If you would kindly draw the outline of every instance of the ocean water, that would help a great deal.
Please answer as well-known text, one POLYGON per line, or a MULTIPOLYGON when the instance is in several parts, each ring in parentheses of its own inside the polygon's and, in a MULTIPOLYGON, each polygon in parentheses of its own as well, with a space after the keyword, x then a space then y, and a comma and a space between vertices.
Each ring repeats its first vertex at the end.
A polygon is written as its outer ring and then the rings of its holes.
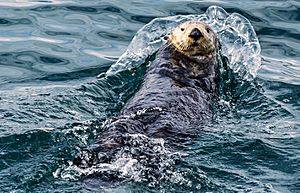
MULTIPOLYGON (((270 1, 181 1, 177 0, 137 1, 52 0, 46 1, 0 1, 0 192, 300 192, 300 20, 300 1, 270 1), (123 157, 110 165, 99 168, 92 168, 82 171, 73 167, 70 163, 80 148, 92 144, 101 133, 102 127, 106 120, 117 114, 131 96, 136 92, 145 72, 145 67, 117 72, 108 77, 96 78, 112 68, 127 48, 138 30, 156 18, 180 15, 203 15, 210 5, 222 6, 229 13, 238 13, 248 19, 256 32, 261 48, 261 65, 256 66, 257 73, 254 78, 245 80, 245 74, 229 70, 224 72, 220 99, 215 107, 215 117, 211 124, 206 126, 199 136, 182 145, 180 149, 172 151, 164 146, 163 139, 147 139, 143 136, 132 136, 132 140, 138 150, 147 150, 152 161, 145 163, 138 163, 131 159, 123 157), (151 147, 156 147, 156 151, 148 151, 151 147)), ((247 55, 241 51, 241 56, 247 55)))

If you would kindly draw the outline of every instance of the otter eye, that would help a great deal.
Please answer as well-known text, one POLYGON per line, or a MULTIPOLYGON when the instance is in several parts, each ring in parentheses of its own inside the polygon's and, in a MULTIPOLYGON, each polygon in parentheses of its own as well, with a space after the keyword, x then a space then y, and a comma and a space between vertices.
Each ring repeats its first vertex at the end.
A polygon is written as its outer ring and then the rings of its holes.
POLYGON ((210 28, 207 27, 206 29, 207 33, 210 33, 211 29, 210 31, 210 28))
POLYGON ((181 31, 184 31, 185 29, 186 28, 181 28, 181 31))

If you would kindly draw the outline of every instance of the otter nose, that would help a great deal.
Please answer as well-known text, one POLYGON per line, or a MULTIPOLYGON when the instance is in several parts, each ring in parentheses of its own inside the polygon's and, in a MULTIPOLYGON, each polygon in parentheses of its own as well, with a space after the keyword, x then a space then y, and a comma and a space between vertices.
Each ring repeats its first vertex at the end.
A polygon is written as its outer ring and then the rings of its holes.
POLYGON ((196 41, 202 37, 203 37, 203 35, 199 29, 198 28, 194 28, 194 30, 193 28, 189 35, 189 37, 190 37, 196 41))

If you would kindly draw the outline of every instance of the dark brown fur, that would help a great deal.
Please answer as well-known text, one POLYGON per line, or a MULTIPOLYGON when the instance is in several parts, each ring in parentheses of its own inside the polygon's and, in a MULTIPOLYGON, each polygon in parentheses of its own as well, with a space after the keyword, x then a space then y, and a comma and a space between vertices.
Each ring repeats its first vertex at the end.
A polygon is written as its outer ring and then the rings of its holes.
POLYGON ((84 150, 74 159, 74 164, 84 168, 100 162, 109 162, 114 153, 123 145, 126 138, 126 134, 143 134, 149 137, 158 138, 164 138, 170 146, 175 145, 181 141, 194 134, 212 118, 212 113, 211 108, 214 101, 218 94, 219 71, 218 60, 218 49, 209 55, 203 56, 188 56, 178 52, 171 44, 167 44, 159 50, 153 63, 149 68, 146 74, 142 85, 140 89, 129 101, 119 114, 106 128, 92 148, 84 150))

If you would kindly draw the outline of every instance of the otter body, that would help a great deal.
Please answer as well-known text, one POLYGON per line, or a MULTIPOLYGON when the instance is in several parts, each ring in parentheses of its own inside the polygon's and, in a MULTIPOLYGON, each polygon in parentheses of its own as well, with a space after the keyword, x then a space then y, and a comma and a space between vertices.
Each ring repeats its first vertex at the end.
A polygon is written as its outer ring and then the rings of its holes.
MULTIPOLYGON (((212 117, 211 106, 218 93, 219 72, 218 59, 218 52, 216 42, 211 43, 215 48, 213 51, 203 54, 196 53, 194 48, 192 56, 181 51, 170 38, 167 43, 158 52, 155 59, 149 68, 140 89, 129 101, 121 111, 118 117, 108 124, 105 130, 93 147, 81 154, 74 160, 74 164, 86 167, 99 162, 105 162, 108 156, 104 158, 98 155, 99 151, 112 154, 123 145, 125 134, 143 134, 149 137, 158 138, 164 138, 171 145, 193 134, 203 125, 209 121, 212 117)), ((182 31, 182 25, 177 28, 182 31)), ((200 38, 191 37, 199 41, 200 38)), ((212 40, 215 41, 215 35, 214 35, 212 40)))

